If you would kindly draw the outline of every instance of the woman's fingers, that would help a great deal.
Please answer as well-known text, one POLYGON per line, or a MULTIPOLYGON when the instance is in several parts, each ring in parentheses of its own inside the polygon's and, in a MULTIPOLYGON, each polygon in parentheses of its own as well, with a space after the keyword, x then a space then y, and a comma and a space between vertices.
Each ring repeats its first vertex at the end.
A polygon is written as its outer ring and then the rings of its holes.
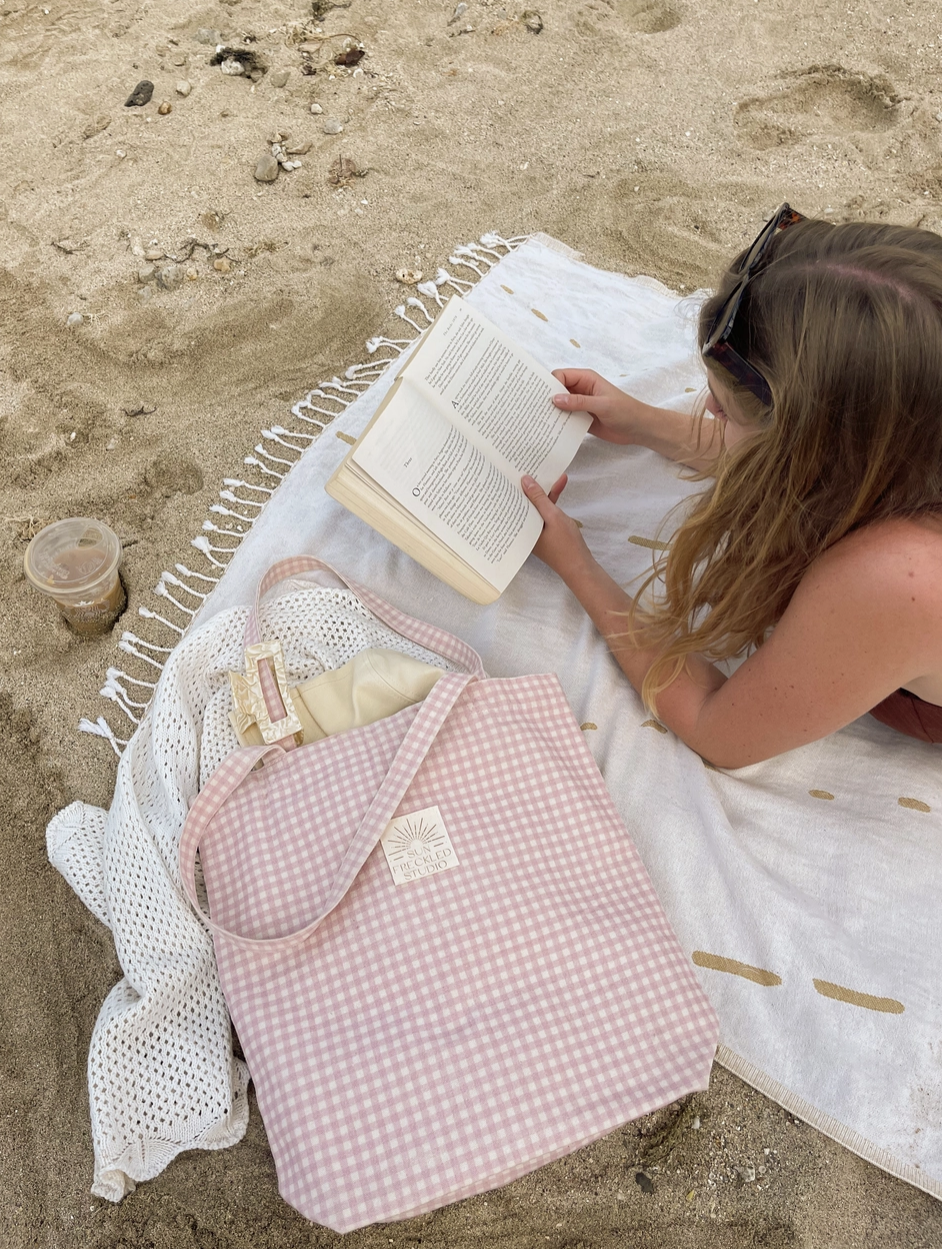
MULTIPOLYGON (((602 379, 592 371, 567 369, 569 370, 557 370, 553 375, 566 389, 569 395, 562 395, 555 397, 559 399, 570 399, 574 397, 590 397, 596 394, 598 390, 598 384, 602 379)), ((565 406, 575 406, 573 403, 565 406)))
POLYGON ((592 418, 589 433, 603 440, 619 444, 631 444, 638 441, 638 429, 643 427, 645 406, 592 370, 561 369, 554 372, 554 377, 567 387, 567 392, 552 396, 554 405, 565 411, 584 412, 592 418))
POLYGON ((553 375, 568 391, 586 394, 595 394, 598 384, 604 380, 594 370, 574 369, 562 369, 553 371, 553 375))
POLYGON ((599 375, 592 370, 556 370, 554 376, 566 389, 568 393, 553 396, 553 403, 559 408, 570 411, 582 411, 595 416, 604 415, 611 407, 611 392, 615 389, 599 375))
POLYGON ((555 505, 567 485, 568 479, 568 475, 564 473, 551 488, 548 495, 550 501, 555 505))
POLYGON ((603 395, 591 395, 579 393, 561 393, 553 396, 553 404, 562 410, 580 412, 584 412, 595 417, 603 416, 611 410, 612 405, 610 397, 603 395))
POLYGON ((536 480, 529 476, 523 476, 521 480, 522 487, 527 497, 537 509, 545 522, 551 514, 551 509, 555 506, 553 502, 536 480))
POLYGON ((568 482, 568 474, 563 474, 554 484, 548 493, 531 477, 525 476, 520 480, 526 495, 538 510, 545 521, 552 515, 552 511, 568 482))
POLYGON ((564 411, 584 412, 593 418, 589 432, 598 438, 615 443, 628 444, 636 441, 636 430, 643 405, 594 371, 577 369, 560 369, 553 375, 568 391, 553 396, 553 404, 564 411))
POLYGON ((536 556, 562 576, 578 567, 581 561, 591 558, 580 531, 575 522, 556 506, 554 498, 564 488, 566 479, 564 474, 554 485, 548 495, 531 476, 523 476, 521 484, 528 498, 538 511, 543 521, 543 530, 533 549, 536 556))

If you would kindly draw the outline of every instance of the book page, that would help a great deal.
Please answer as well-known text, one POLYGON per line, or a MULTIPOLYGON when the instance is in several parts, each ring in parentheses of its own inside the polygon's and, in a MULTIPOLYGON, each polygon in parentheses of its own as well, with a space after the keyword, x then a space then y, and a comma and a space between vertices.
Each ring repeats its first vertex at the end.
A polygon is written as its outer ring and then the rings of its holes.
POLYGON ((501 592, 525 560, 541 532, 542 522, 515 480, 509 479, 403 376, 396 394, 350 455, 354 463, 501 592))
POLYGON ((552 396, 566 390, 553 376, 458 296, 452 298, 419 350, 403 371, 403 377, 415 382, 436 406, 447 412, 454 425, 516 484, 526 472, 548 490, 569 464, 592 420, 586 414, 561 411, 552 402, 552 396))

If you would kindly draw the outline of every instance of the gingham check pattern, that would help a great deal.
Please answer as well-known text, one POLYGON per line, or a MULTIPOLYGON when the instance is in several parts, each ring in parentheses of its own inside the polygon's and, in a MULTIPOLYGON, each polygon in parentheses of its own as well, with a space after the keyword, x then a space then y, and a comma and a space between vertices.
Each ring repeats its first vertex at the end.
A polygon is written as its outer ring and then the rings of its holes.
MULTIPOLYGON (((195 853, 201 851, 222 986, 257 1089, 283 1196, 305 1216, 340 1231, 414 1215, 504 1183, 686 1093, 707 1086, 718 1023, 671 930, 554 675, 488 680, 446 673, 420 707, 287 753, 278 746, 238 750, 219 767, 190 811, 181 843, 181 871, 192 903, 195 853), (461 863, 454 870, 396 887, 378 842, 390 818, 437 804, 461 863)), ((455 638, 402 617, 409 635, 441 653, 454 653, 455 638)))

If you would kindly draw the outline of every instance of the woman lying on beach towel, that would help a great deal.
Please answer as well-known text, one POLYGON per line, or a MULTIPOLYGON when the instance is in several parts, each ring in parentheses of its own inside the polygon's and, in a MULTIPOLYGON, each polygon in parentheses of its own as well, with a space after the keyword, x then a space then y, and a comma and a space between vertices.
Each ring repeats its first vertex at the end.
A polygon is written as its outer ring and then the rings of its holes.
POLYGON ((546 523, 535 553, 564 580, 608 642, 622 669, 653 712, 689 746, 715 765, 738 769, 820 738, 866 713, 925 741, 942 742, 942 238, 929 231, 887 225, 807 220, 783 204, 747 251, 738 256, 701 312, 699 338, 710 392, 699 419, 642 404, 589 370, 564 370, 556 374, 571 394, 557 397, 558 406, 590 412, 593 434, 610 442, 648 447, 716 479, 682 523, 656 573, 662 592, 642 609, 594 561, 576 525, 556 505, 565 477, 547 495, 528 477, 523 487, 546 523), (730 678, 713 664, 752 651, 730 678))

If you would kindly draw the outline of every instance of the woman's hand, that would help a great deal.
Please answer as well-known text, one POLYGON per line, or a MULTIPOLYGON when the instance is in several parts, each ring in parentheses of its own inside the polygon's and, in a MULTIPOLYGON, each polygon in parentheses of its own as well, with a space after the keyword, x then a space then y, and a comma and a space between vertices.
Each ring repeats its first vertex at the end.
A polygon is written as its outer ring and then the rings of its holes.
POLYGON ((568 411, 584 411, 593 417, 589 432, 599 438, 616 444, 643 446, 706 475, 714 474, 723 445, 723 421, 709 420, 701 423, 689 413, 655 407, 632 397, 591 370, 563 369, 554 372, 554 376, 570 393, 553 396, 555 406, 568 411))
POLYGON ((570 394, 554 396, 553 402, 557 407, 569 411, 584 411, 593 417, 589 432, 601 439, 622 445, 647 444, 645 436, 652 424, 652 413, 658 411, 635 399, 592 370, 572 369, 555 370, 553 376, 565 387, 570 394))
POLYGON ((532 477, 522 477, 522 487, 528 499, 536 508, 544 522, 543 531, 534 548, 534 553, 566 582, 595 562, 585 543, 577 524, 556 505, 568 479, 564 473, 547 494, 532 477))

